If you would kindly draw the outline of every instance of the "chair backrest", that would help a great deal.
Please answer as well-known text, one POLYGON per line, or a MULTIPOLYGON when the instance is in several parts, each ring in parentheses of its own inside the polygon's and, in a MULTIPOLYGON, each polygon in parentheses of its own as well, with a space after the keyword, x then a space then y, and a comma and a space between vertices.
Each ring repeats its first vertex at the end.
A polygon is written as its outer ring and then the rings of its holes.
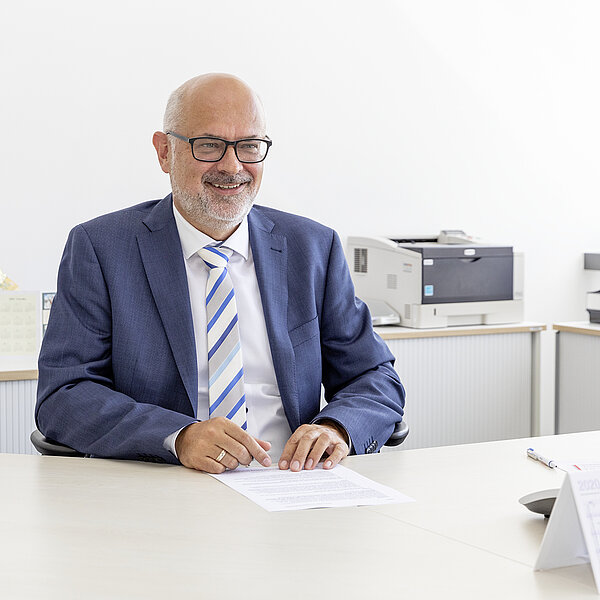
POLYGON ((33 445, 38 452, 43 455, 76 457, 85 457, 86 455, 75 450, 67 446, 61 444, 44 436, 40 431, 34 430, 31 434, 30 439, 33 445))
POLYGON ((394 431, 388 440, 385 444, 385 446, 394 447, 402 444, 408 435, 409 431, 409 427, 405 421, 400 422, 396 424, 394 431))

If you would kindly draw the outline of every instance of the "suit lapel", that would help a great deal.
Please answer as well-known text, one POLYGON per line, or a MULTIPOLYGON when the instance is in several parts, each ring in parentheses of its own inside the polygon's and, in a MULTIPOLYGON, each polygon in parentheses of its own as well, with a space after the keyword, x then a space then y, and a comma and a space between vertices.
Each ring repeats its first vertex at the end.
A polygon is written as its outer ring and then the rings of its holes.
POLYGON ((170 194, 159 203, 144 221, 147 229, 138 234, 137 239, 145 272, 169 342, 177 367, 195 415, 197 410, 197 396, 198 392, 196 352, 193 325, 185 265, 178 233, 172 210, 170 194))
POLYGON ((269 219, 260 213, 259 209, 253 207, 248 217, 250 242, 265 319, 278 386, 287 417, 293 432, 300 424, 299 406, 295 381, 295 357, 288 331, 287 242, 284 236, 273 234, 274 223, 269 219))

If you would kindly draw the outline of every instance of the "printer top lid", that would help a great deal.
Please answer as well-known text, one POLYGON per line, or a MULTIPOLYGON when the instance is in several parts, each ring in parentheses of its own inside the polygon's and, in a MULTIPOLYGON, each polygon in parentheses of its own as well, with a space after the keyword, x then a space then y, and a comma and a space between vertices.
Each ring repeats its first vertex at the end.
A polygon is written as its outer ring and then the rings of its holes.
POLYGON ((513 246, 489 244, 483 243, 481 239, 468 235, 462 230, 443 230, 436 236, 415 236, 408 238, 390 239, 399 246, 418 252, 425 258, 443 258, 501 256, 513 256, 513 246))
POLYGON ((443 244, 435 242, 427 241, 412 242, 401 239, 391 239, 400 247, 412 250, 421 254, 425 258, 467 258, 480 257, 503 256, 513 256, 513 246, 506 246, 475 244, 470 245, 466 244, 443 244))

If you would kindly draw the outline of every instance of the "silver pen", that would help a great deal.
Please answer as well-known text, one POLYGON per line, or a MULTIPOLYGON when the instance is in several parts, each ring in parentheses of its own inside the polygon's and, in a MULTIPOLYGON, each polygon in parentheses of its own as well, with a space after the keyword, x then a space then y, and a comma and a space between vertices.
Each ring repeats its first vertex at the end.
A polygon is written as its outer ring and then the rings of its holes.
POLYGON ((528 448, 527 453, 528 457, 532 458, 532 459, 537 461, 552 469, 556 468, 556 462, 545 457, 536 452, 533 448, 528 448))

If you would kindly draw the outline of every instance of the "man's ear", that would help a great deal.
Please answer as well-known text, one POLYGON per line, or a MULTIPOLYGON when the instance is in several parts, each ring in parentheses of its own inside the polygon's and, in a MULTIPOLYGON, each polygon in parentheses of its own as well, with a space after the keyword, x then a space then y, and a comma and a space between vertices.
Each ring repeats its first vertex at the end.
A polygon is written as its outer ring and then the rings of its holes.
POLYGON ((164 132, 156 131, 153 135, 152 142, 156 150, 161 169, 166 173, 170 173, 170 162, 169 158, 170 148, 168 138, 164 132))

